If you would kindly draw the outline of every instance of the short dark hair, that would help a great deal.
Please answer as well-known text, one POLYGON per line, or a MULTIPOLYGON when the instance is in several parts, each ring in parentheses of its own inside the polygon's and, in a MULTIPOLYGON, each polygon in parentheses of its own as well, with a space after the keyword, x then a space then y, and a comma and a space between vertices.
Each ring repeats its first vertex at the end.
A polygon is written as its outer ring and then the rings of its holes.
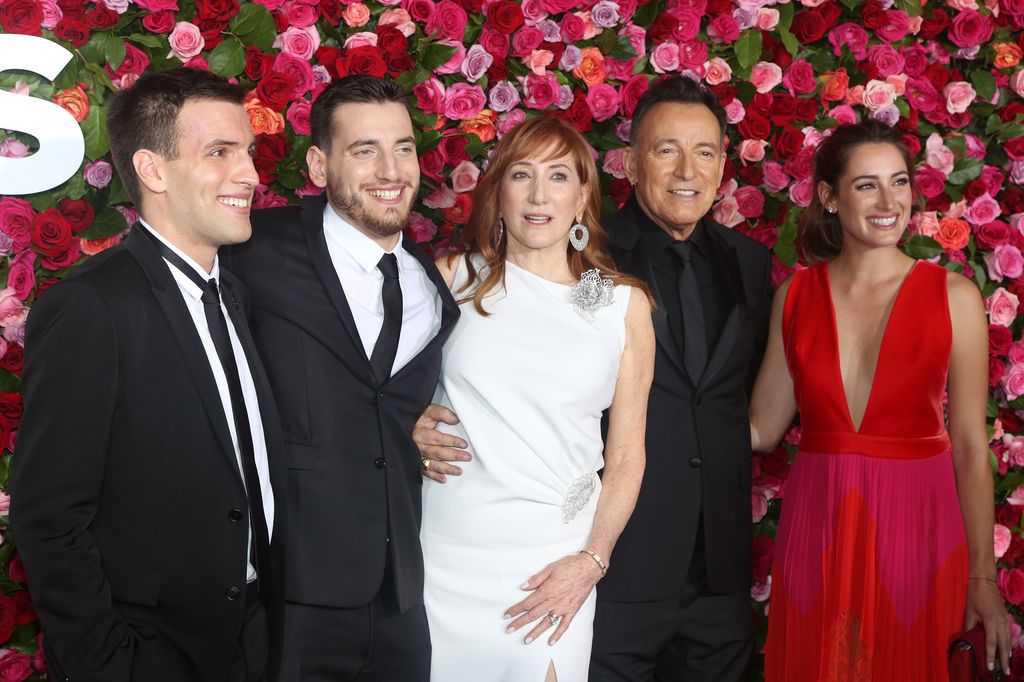
POLYGON ((193 100, 223 101, 242 105, 246 90, 208 71, 180 67, 166 71, 145 73, 132 86, 115 93, 108 110, 107 128, 113 162, 119 176, 136 206, 141 206, 141 194, 132 156, 140 149, 149 149, 168 159, 177 158, 179 132, 177 126, 178 115, 187 102, 193 100))
POLYGON ((641 96, 633 112, 630 131, 630 146, 637 143, 642 121, 651 108, 660 103, 667 102, 702 105, 708 108, 717 120, 722 138, 726 134, 727 115, 716 94, 693 79, 680 75, 672 75, 658 80, 641 96))
POLYGON ((312 144, 329 153, 333 129, 333 113, 339 107, 348 103, 399 103, 406 107, 406 90, 392 81, 369 75, 359 74, 346 76, 334 82, 321 92, 313 104, 310 113, 310 121, 312 144))
POLYGON ((831 134, 820 142, 814 153, 813 163, 811 204, 801 212, 797 224, 796 244, 803 261, 808 264, 829 260, 837 256, 842 248, 842 228, 838 215, 826 211, 817 191, 819 183, 823 182, 836 189, 842 176, 847 170, 854 151, 860 146, 866 144, 890 144, 899 152, 904 160, 915 200, 920 201, 914 182, 914 166, 909 149, 901 131, 875 120, 866 120, 859 123, 840 125, 832 129, 831 134))

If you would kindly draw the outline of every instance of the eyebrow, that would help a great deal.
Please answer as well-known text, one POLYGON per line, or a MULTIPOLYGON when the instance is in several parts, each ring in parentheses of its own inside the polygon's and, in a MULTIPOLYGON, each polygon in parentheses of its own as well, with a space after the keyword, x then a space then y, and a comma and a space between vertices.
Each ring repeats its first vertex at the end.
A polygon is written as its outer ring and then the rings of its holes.
MULTIPOLYGON (((880 179, 880 175, 860 175, 851 179, 851 182, 855 182, 861 180, 876 180, 880 179)), ((909 176, 909 173, 906 171, 899 171, 892 174, 889 178, 895 178, 901 176, 909 176)))
MULTIPOLYGON (((651 146, 656 147, 666 143, 678 146, 683 146, 681 142, 676 138, 665 138, 654 142, 651 146)), ((719 144, 711 141, 702 141, 695 144, 695 146, 699 148, 709 148, 717 150, 721 148, 719 144)))
POLYGON ((203 148, 208 149, 213 147, 224 146, 236 147, 242 145, 242 143, 236 140, 219 139, 215 139, 205 144, 203 148))
MULTIPOLYGON (((511 164, 511 167, 519 166, 520 165, 529 166, 542 165, 543 161, 539 164, 531 161, 521 160, 511 164)), ((557 163, 549 167, 552 169, 559 168, 569 170, 570 166, 565 163, 557 163)))
MULTIPOLYGON (((380 146, 380 140, 368 138, 361 139, 357 139, 346 148, 351 149, 363 146, 380 146)), ((410 136, 406 136, 396 141, 396 144, 402 144, 415 143, 414 137, 410 136)))

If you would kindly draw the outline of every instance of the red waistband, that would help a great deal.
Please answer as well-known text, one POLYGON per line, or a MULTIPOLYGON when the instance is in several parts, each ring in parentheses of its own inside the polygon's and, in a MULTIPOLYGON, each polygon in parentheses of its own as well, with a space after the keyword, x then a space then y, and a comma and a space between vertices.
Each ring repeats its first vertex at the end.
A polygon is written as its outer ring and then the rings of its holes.
POLYGON ((905 437, 879 436, 849 432, 802 431, 798 450, 809 453, 842 453, 859 454, 871 457, 879 457, 899 459, 922 459, 938 455, 949 450, 951 446, 947 433, 926 437, 905 437))

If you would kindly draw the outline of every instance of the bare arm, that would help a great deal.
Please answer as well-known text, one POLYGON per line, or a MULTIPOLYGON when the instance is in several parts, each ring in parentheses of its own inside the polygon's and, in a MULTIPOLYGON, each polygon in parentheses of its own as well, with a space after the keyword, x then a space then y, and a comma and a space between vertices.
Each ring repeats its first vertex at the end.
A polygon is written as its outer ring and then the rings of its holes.
MULTIPOLYGON (((609 425, 604 454, 605 462, 602 487, 593 527, 585 547, 598 555, 607 566, 611 559, 615 544, 634 509, 645 467, 645 442, 647 403, 653 375, 655 348, 650 306, 645 295, 634 288, 626 315, 626 343, 622 356, 615 391, 609 413, 609 425)), ((522 587, 533 591, 531 595, 507 610, 506 617, 518 617, 508 628, 512 632, 542 617, 542 621, 527 635, 526 642, 531 642, 552 625, 544 614, 551 613, 562 617, 548 643, 555 644, 570 625, 575 614, 604 573, 595 558, 587 554, 577 554, 558 559, 532 578, 522 587)))
POLYGON ((986 429, 988 327, 980 294, 973 283, 959 275, 952 274, 948 276, 950 312, 953 334, 948 384, 950 433, 958 495, 966 531, 970 566, 964 627, 970 628, 980 621, 985 626, 988 664, 991 670, 998 650, 1003 670, 1009 675, 1010 635, 1004 606, 997 586, 993 542, 994 511, 992 470, 990 466, 986 429))
POLYGON ((773 449, 786 433, 796 414, 796 404, 792 379, 786 362, 782 329, 782 316, 786 298, 792 279, 791 277, 781 285, 774 296, 767 347, 755 384, 749 412, 752 450, 767 451, 773 449))

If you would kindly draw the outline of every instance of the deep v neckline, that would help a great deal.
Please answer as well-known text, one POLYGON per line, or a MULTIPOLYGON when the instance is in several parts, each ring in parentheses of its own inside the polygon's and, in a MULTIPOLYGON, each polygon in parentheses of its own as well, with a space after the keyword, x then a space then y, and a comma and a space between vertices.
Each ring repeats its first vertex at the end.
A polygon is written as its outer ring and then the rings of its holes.
POLYGON ((901 282, 894 296, 892 305, 886 318, 869 388, 869 392, 859 424, 855 425, 842 370, 838 322, 831 282, 830 270, 827 264, 823 267, 828 298, 831 315, 835 365, 835 369, 848 423, 854 433, 859 434, 870 412, 878 378, 879 368, 886 346, 893 317, 899 304, 904 291, 917 268, 919 261, 915 261, 901 282))

